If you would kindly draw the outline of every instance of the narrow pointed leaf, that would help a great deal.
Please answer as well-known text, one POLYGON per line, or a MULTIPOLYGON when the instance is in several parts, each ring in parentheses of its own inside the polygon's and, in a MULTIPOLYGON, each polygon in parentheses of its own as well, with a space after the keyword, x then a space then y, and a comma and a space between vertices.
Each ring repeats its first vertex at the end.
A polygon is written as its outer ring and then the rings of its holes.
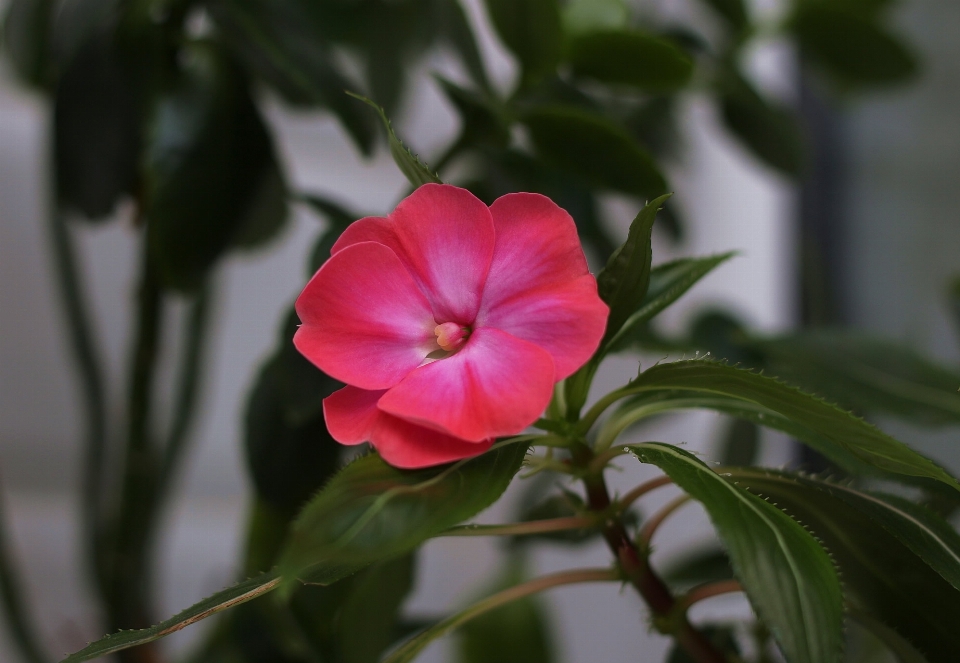
POLYGON ((597 276, 598 290, 600 296, 610 309, 603 345, 618 333, 625 321, 641 306, 647 293, 650 280, 652 253, 652 230, 657 213, 671 194, 665 194, 648 203, 637 215, 631 225, 625 243, 618 248, 609 259, 605 267, 597 276))
POLYGON ((728 468, 731 481, 769 499, 786 512, 798 519, 824 543, 841 570, 847 600, 858 610, 874 617, 904 637, 931 663, 953 663, 960 648, 960 592, 928 561, 935 560, 938 565, 955 554, 955 544, 941 539, 942 528, 930 525, 932 513, 919 518, 903 509, 902 504, 882 496, 870 495, 815 479, 750 468, 728 468))
POLYGON ((708 273, 735 255, 733 252, 712 256, 697 258, 685 258, 659 265, 651 269, 649 284, 646 295, 638 309, 624 322, 620 330, 610 341, 609 346, 612 351, 625 349, 633 342, 635 333, 654 317, 678 299, 708 273))
POLYGON ((689 360, 658 365, 640 374, 637 379, 621 391, 624 396, 659 390, 683 390, 727 396, 764 407, 816 433, 829 445, 883 471, 938 480, 960 490, 960 482, 932 461, 859 418, 833 405, 776 380, 748 371, 716 362, 700 360, 689 360))
POLYGON ((842 646, 843 605, 839 577, 825 549, 798 523, 773 505, 726 480, 688 452, 660 443, 644 443, 631 449, 642 462, 656 465, 669 475, 680 488, 703 504, 728 552, 734 571, 758 615, 771 630, 789 663, 828 662, 839 660, 842 646))
POLYGON ((388 134, 388 138, 391 154, 397 166, 414 187, 429 183, 442 183, 439 176, 435 173, 408 148, 403 143, 396 134, 383 108, 368 98, 352 93, 347 94, 362 101, 376 110, 380 117, 388 134))
POLYGON ((62 663, 79 663, 150 642, 175 632, 224 610, 234 607, 263 595, 275 589, 280 583, 279 577, 273 573, 266 573, 223 590, 198 603, 169 619, 149 628, 135 631, 122 631, 108 636, 63 659, 62 663))
POLYGON ((404 553, 431 537, 475 515, 498 499, 521 466, 526 450, 523 443, 513 443, 492 450, 480 456, 445 467, 414 471, 399 470, 388 465, 379 456, 371 454, 354 461, 333 478, 307 505, 294 523, 290 539, 280 561, 280 567, 285 583, 309 576, 312 582, 332 582, 348 570, 404 553))

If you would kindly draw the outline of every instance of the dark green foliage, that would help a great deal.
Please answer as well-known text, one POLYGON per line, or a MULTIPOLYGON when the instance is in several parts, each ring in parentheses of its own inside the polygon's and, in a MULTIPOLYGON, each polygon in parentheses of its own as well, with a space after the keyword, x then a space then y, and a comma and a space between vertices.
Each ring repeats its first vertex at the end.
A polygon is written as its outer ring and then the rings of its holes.
POLYGON ((502 110, 496 107, 487 96, 461 87, 443 78, 437 79, 447 97, 458 111, 462 122, 461 133, 457 143, 474 146, 487 145, 503 148, 507 147, 510 140, 509 125, 502 110))
POLYGON ((248 466, 259 498, 291 517, 320 488, 339 466, 341 446, 332 439, 326 429, 322 414, 322 400, 343 385, 325 375, 297 352, 292 343, 292 338, 299 321, 292 312, 283 330, 281 346, 262 369, 249 399, 246 414, 246 449, 248 466))
POLYGON ((23 82, 41 88, 49 84, 53 73, 53 65, 49 44, 54 4, 54 0, 12 0, 8 4, 3 23, 3 45, 16 73, 23 82))
POLYGON ((542 158, 575 175, 593 186, 643 197, 661 196, 666 190, 666 182, 649 154, 639 146, 623 128, 599 115, 568 106, 552 106, 533 109, 523 114, 521 119, 529 131, 535 148, 542 158))
POLYGON ((686 451, 659 443, 647 443, 633 447, 633 451, 642 462, 655 464, 668 474, 681 489, 703 504, 728 552, 736 577, 742 584, 757 614, 772 631, 789 663, 840 661, 843 610, 839 577, 826 551, 800 524, 766 501, 727 481, 686 451))
POLYGON ((906 46, 876 21, 863 14, 824 0, 798 2, 790 26, 802 49, 832 76, 842 83, 851 86, 884 85, 903 82, 916 74, 918 66, 916 58, 906 46))
MULTIPOLYGON (((700 629, 704 634, 718 649, 728 655, 739 656, 740 650, 736 637, 735 629, 731 626, 719 625, 705 625, 700 629)), ((667 658, 667 663, 697 663, 687 653, 677 646, 674 646, 667 658)))
POLYGON ((574 74, 592 78, 605 83, 629 85, 647 91, 662 92, 675 90, 689 83, 693 70, 693 61, 686 53, 669 40, 635 31, 609 31, 588 33, 571 40, 568 56, 574 74))
POLYGON ((495 28, 501 40, 519 60, 525 81, 532 82, 552 72, 560 61, 562 49, 562 32, 559 5, 557 0, 486 0, 486 7, 495 28))
POLYGON ((89 219, 98 219, 110 214, 120 196, 133 193, 138 180, 138 161, 140 157, 141 137, 138 103, 122 53, 109 35, 101 35, 82 46, 58 79, 54 89, 54 154, 58 197, 60 205, 80 212, 89 219))
MULTIPOLYGON (((146 136, 143 213, 147 221, 150 249, 166 286, 180 289, 194 289, 221 254, 249 228, 249 206, 254 203, 262 204, 260 194, 283 193, 276 185, 276 168, 270 137, 248 91, 244 73, 227 57, 211 44, 197 44, 189 51, 189 60, 171 89, 157 99, 146 136)), ((264 205, 274 214, 286 215, 286 208, 282 203, 264 205)), ((266 224, 258 223, 274 232, 281 224, 281 217, 266 224)))
POLYGON ((688 553, 672 560, 661 574, 664 580, 677 588, 686 589, 702 584, 732 579, 734 576, 728 555, 722 549, 710 547, 688 553))
POLYGON ((941 574, 947 573, 956 583, 960 566, 960 546, 956 532, 932 513, 898 499, 862 493, 852 488, 833 485, 819 480, 760 470, 732 470, 731 480, 775 502, 779 507, 799 520, 827 546, 843 575, 845 596, 858 610, 873 616, 915 645, 930 663, 947 663, 955 660, 960 647, 960 634, 955 627, 960 621, 960 591, 941 574))
POLYGON ((399 470, 388 465, 377 455, 367 455, 353 462, 340 471, 301 512, 295 523, 285 551, 279 562, 287 587, 298 577, 325 584, 341 578, 350 570, 407 552, 438 533, 471 517, 497 500, 519 469, 526 451, 526 445, 515 443, 490 451, 479 457, 443 467, 412 471, 399 470))
MULTIPOLYGON (((547 614, 542 601, 532 596, 512 602, 474 618, 461 627, 459 637, 459 663, 549 663, 554 660, 553 648, 547 614)), ((501 579, 489 586, 488 594, 514 586, 524 580, 522 562, 518 559, 512 559, 501 579)))
POLYGON ((723 438, 721 439, 720 462, 722 466, 751 466, 756 461, 759 449, 759 430, 756 424, 744 419, 735 419, 729 422, 723 438))
POLYGON ((804 160, 804 149, 797 116, 785 107, 765 99, 738 72, 730 71, 721 81, 719 97, 723 120, 731 132, 760 159, 770 166, 790 176, 799 176, 804 160))
POLYGON ((701 0, 710 7, 726 20, 731 27, 738 31, 742 30, 749 24, 749 17, 746 4, 743 0, 701 0))

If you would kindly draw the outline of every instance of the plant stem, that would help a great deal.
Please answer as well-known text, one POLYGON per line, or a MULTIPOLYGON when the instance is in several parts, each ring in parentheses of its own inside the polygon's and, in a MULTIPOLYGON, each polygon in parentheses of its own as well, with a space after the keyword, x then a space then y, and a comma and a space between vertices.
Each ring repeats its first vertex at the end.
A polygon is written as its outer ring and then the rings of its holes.
POLYGON ((638 537, 643 550, 649 549, 650 543, 654 534, 660 526, 669 516, 686 503, 690 501, 689 496, 684 494, 676 498, 670 502, 643 524, 638 537))
POLYGON ((598 524, 598 518, 592 517, 574 516, 518 523, 485 525, 479 524, 470 524, 449 528, 438 536, 507 536, 530 535, 579 529, 586 529, 594 527, 598 524))
POLYGON ((672 484, 673 480, 668 475, 663 475, 639 485, 622 496, 617 502, 619 510, 623 511, 639 498, 657 488, 672 484))
POLYGON ((15 567, 6 531, 2 495, 0 493, 0 598, 7 618, 10 634, 27 663, 48 663, 48 658, 43 652, 35 629, 29 618, 19 581, 19 575, 15 567))
MULTIPOLYGON (((672 636, 680 647, 697 663, 726 663, 726 657, 698 630, 688 620, 684 612, 677 610, 677 601, 669 589, 650 566, 646 555, 642 555, 630 538, 620 518, 611 518, 605 521, 603 536, 625 576, 634 586, 652 611, 654 624, 660 631, 672 636)), ((584 477, 590 509, 608 514, 611 504, 608 489, 601 471, 584 477)), ((592 452, 584 448, 586 458, 575 459, 582 465, 589 463, 592 452)))
POLYGON ((697 602, 720 595, 742 591, 742 587, 739 581, 732 579, 705 584, 695 587, 677 600, 677 608, 685 612, 697 602))
MULTIPOLYGON (((159 461, 150 433, 151 405, 161 328, 163 293, 148 252, 145 247, 138 298, 137 315, 129 387, 126 453, 118 511, 112 532, 109 585, 107 595, 108 612, 113 629, 141 629, 152 623, 148 605, 148 555, 152 523, 150 518, 159 474, 159 461)), ((145 648, 129 655, 128 660, 151 661, 156 659, 155 649, 145 648)))
POLYGON ((72 355, 80 382, 85 412, 85 431, 81 505, 82 530, 87 537, 86 548, 89 569, 101 585, 104 581, 103 539, 104 535, 103 511, 104 463, 107 429, 105 385, 100 359, 94 343, 74 246, 66 220, 54 201, 50 202, 49 221, 55 272, 72 355))

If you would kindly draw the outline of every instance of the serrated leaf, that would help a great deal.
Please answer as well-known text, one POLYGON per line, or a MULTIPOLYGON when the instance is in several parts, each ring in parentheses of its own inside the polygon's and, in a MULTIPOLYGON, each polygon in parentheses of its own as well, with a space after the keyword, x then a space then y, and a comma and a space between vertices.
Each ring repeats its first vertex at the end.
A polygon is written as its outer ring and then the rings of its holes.
POLYGON ((960 425, 960 373, 938 366, 904 346, 874 338, 851 333, 818 331, 802 333, 749 343, 763 355, 765 368, 770 373, 857 411, 893 414, 901 418, 927 425, 960 425))
POLYGON ((411 184, 415 187, 428 183, 442 183, 438 175, 431 171, 429 167, 404 145, 395 132, 383 108, 371 100, 363 96, 348 92, 349 95, 367 104, 377 111, 387 132, 391 155, 395 163, 411 184))
POLYGON ((721 255, 698 258, 686 258, 662 264, 652 268, 647 292, 641 305, 624 323, 618 333, 610 340, 609 347, 611 351, 623 350, 635 340, 633 335, 650 320, 678 299, 700 280, 718 266, 735 255, 735 253, 726 253, 721 255))
POLYGON ((872 85, 887 85, 904 81, 914 76, 918 68, 916 58, 901 41, 888 32, 876 21, 857 12, 821 0, 797 3, 795 13, 788 26, 805 52, 842 83, 855 86, 872 85))
POLYGON ((829 457, 832 449, 854 456, 858 460, 888 472, 935 479, 960 490, 960 483, 941 467, 863 420, 828 403, 781 382, 755 373, 716 362, 700 360, 688 360, 657 365, 642 373, 627 387, 620 391, 624 396, 660 390, 681 390, 730 397, 763 407, 813 432, 823 440, 829 457))
POLYGON ((728 552, 735 573, 758 615, 771 630, 789 663, 827 662, 839 660, 842 646, 843 603, 839 579, 827 552, 801 525, 773 505, 726 480, 688 452, 660 443, 647 443, 630 448, 642 462, 658 465, 684 491, 703 504, 728 552))
POLYGON ((566 171, 596 186, 642 197, 654 197, 666 193, 666 183, 654 161, 633 139, 626 130, 597 114, 570 106, 545 106, 528 111, 521 117, 540 156, 566 171))
POLYGON ((486 0, 487 11, 499 37, 520 62, 525 82, 531 82, 553 72, 560 60, 563 38, 559 3, 555 0, 486 0))
POLYGON ((61 663, 79 663, 154 641, 213 615, 266 594, 279 586, 281 579, 274 573, 266 573, 218 592, 169 619, 149 628, 133 631, 123 631, 109 635, 66 657, 61 663))
POLYGON ((669 92, 683 87, 691 80, 694 64, 691 57, 669 40, 636 31, 622 30, 602 30, 575 37, 570 43, 567 57, 575 75, 592 78, 605 83, 629 85, 648 92, 669 92))
POLYGON ((513 443, 492 450, 476 458, 465 460, 446 467, 409 471, 393 468, 376 455, 367 455, 351 463, 338 474, 311 500, 295 521, 288 544, 280 562, 280 568, 286 584, 306 575, 320 575, 326 579, 335 578, 341 566, 359 566, 398 555, 412 549, 427 539, 471 517, 497 500, 521 466, 526 450, 525 444, 513 443), (328 576, 325 569, 334 569, 328 576))
POLYGON ((671 194, 665 194, 646 204, 637 215, 631 224, 626 241, 611 256, 603 270, 597 275, 598 293, 601 298, 610 308, 606 331, 600 346, 603 346, 619 332, 623 325, 640 307, 647 293, 650 280, 652 253, 652 228, 658 212, 671 194))
POLYGON ((143 211, 146 221, 149 250, 166 286, 182 290, 194 289, 204 278, 209 269, 241 234, 265 178, 276 176, 272 141, 250 95, 242 71, 211 43, 197 43, 185 50, 186 65, 172 89, 159 97, 153 110, 145 148, 143 211))
POLYGON ((804 161, 803 140, 798 119, 788 108, 765 98, 736 71, 730 70, 721 79, 719 101, 725 125, 752 153, 768 165, 790 176, 799 176, 804 161))
POLYGON ((815 479, 756 469, 728 468, 732 481, 768 498, 805 525, 823 541, 840 567, 848 600, 861 611, 874 616, 909 640, 932 663, 954 662, 960 647, 960 634, 956 627, 960 620, 960 592, 917 553, 942 561, 956 553, 955 544, 940 539, 942 527, 930 527, 931 513, 918 520, 915 513, 905 513, 901 503, 815 479))

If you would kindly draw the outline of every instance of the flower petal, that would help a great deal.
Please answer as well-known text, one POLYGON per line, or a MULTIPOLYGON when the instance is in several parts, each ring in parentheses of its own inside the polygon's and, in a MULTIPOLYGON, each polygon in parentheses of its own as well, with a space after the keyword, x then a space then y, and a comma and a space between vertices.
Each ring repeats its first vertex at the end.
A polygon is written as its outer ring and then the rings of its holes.
POLYGON ((520 432, 538 418, 550 401, 554 380, 553 360, 545 350, 496 329, 483 328, 475 330, 466 344, 454 355, 419 367, 380 399, 378 407, 384 411, 409 421, 436 429, 468 441, 476 441, 520 432))
POLYGON ((386 218, 368 217, 351 224, 334 245, 331 253, 335 255, 356 242, 376 241, 392 248, 411 272, 432 305, 438 323, 453 322, 466 325, 474 323, 494 249, 495 235, 493 222, 489 208, 467 190, 448 185, 426 184, 415 190, 386 218))
POLYGON ((396 254, 386 246, 371 242, 363 242, 346 248, 330 258, 314 276, 297 299, 296 309, 302 323, 294 338, 295 345, 309 360, 334 378, 364 389, 384 389, 393 386, 420 364, 429 352, 438 348, 433 330, 436 325, 429 304, 396 254))
POLYGON ((379 452, 386 462, 398 468, 421 468, 471 457, 486 451, 493 443, 492 439, 475 442, 468 442, 437 431, 413 424, 383 412, 377 408, 377 402, 384 392, 380 390, 369 391, 347 386, 323 400, 325 422, 331 434, 340 444, 353 445, 369 441, 379 452))
POLYGON ((609 310, 599 297, 595 278, 589 274, 562 284, 522 293, 510 299, 500 301, 488 308, 486 300, 477 324, 501 330, 511 335, 534 344, 548 352, 554 361, 556 380, 564 379, 573 373, 587 361, 597 349, 604 333, 609 310))
POLYGON ((567 377, 585 363, 597 348, 604 332, 609 309, 598 296, 595 278, 589 273, 573 220, 568 214, 549 199, 538 194, 516 193, 498 198, 491 207, 497 236, 495 251, 476 324, 480 327, 493 327, 535 344, 549 352, 554 360, 557 380, 567 377))

